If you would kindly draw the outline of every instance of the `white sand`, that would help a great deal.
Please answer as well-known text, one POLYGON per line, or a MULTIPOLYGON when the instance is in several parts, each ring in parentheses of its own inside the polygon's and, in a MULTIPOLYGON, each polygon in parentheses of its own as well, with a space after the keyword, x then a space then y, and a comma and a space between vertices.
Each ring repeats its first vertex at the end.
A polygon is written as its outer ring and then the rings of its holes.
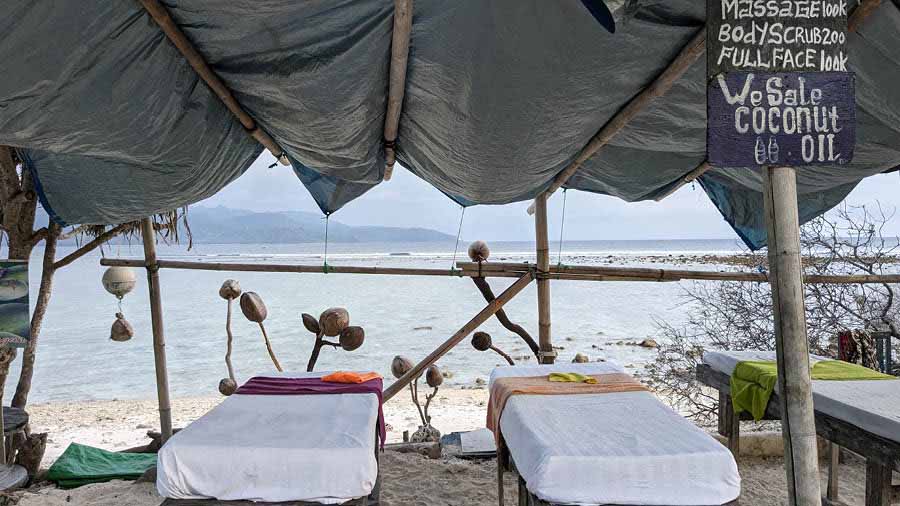
MULTIPOLYGON (((381 459, 383 481, 382 502, 383 506, 492 506, 497 504, 494 461, 429 460, 417 455, 386 452, 381 459)), ((45 465, 49 465, 72 441, 113 450, 119 450, 145 444, 147 430, 158 427, 155 401, 102 401, 31 406, 30 410, 33 430, 51 432, 45 465)), ((118 482, 97 484, 66 491, 47 486, 15 494, 20 506, 156 506, 161 502, 153 484, 118 482)), ((449 389, 441 392, 432 406, 433 424, 445 433, 484 427, 486 390, 449 389)), ((739 460, 743 485, 742 504, 761 506, 787 504, 785 478, 781 458, 739 460)), ((401 394, 385 406, 389 441, 399 441, 404 430, 414 431, 418 424, 418 415, 407 395, 401 394)), ((864 505, 865 469, 860 459, 850 458, 841 467, 841 499, 849 505, 864 505)), ((221 399, 217 398, 175 399, 173 406, 175 426, 182 426, 206 412, 221 399)), ((516 488, 513 475, 507 474, 507 505, 514 506, 516 488)))

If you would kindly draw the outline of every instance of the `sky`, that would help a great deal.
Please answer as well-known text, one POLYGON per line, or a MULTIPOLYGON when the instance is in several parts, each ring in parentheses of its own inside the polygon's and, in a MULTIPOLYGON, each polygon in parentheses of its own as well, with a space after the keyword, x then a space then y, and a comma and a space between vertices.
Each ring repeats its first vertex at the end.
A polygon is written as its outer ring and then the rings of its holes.
MULTIPOLYGON (((699 186, 688 185, 661 202, 627 203, 617 198, 578 191, 567 192, 563 233, 565 240, 703 239, 731 239, 737 237, 699 186)), ((333 215, 333 219, 349 225, 372 225, 428 228, 455 235, 459 226, 461 210, 460 206, 404 168, 397 166, 392 179, 377 186, 333 215)), ((217 194, 198 205, 262 211, 298 210, 320 213, 318 207, 288 166, 267 167, 275 160, 265 153, 243 175, 217 194)), ((466 209, 462 227, 462 238, 499 241, 532 240, 534 236, 533 218, 525 213, 530 201, 500 206, 476 206, 466 209)), ((889 211, 900 207, 900 175, 895 173, 871 177, 863 181, 848 197, 847 202, 853 204, 869 204, 877 200, 889 211)), ((559 190, 548 203, 549 236, 558 241, 562 215, 563 192, 559 190)), ((900 216, 892 218, 885 232, 900 237, 900 216)))

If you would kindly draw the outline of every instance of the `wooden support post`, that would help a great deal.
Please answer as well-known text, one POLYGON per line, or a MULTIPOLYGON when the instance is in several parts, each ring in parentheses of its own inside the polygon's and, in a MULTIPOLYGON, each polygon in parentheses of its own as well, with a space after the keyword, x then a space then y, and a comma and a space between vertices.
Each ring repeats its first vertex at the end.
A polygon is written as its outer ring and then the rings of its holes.
POLYGON ((836 504, 839 498, 839 473, 840 447, 833 442, 828 441, 829 455, 829 464, 826 497, 831 503, 836 504))
POLYGON ((892 469, 872 459, 867 459, 866 464, 866 489, 865 506, 891 506, 893 491, 892 482, 892 469))
POLYGON ((385 146, 385 157, 386 163, 384 175, 384 181, 391 180, 394 165, 396 160, 396 142, 398 134, 399 122, 405 90, 405 86, 412 22, 412 0, 395 0, 394 7, 389 84, 387 108, 383 133, 385 146))
POLYGON ((162 439, 163 445, 172 435, 172 422, 166 358, 164 329, 163 324, 160 284, 155 243, 155 233, 152 220, 148 217, 143 219, 141 225, 142 237, 147 273, 149 291, 156 377, 162 439))
POLYGON ((789 500, 790 506, 817 506, 821 504, 816 435, 811 384, 800 249, 796 173, 793 167, 765 167, 763 171, 763 187, 765 214, 768 234, 768 255, 775 324, 779 398, 781 403, 782 421, 789 500))
POLYGON ((386 402, 423 373, 426 368, 433 364, 458 344, 482 324, 489 319, 510 300, 529 284, 534 277, 530 272, 522 276, 511 285, 495 299, 489 303, 457 332, 409 371, 385 389, 382 399, 386 402))
MULTIPOLYGON (((552 364, 555 360, 555 352, 552 346, 551 323, 551 310, 550 279, 540 277, 537 281, 538 319, 539 329, 539 362, 543 364, 552 364)), ((540 193, 535 200, 535 228, 537 263, 538 274, 547 274, 550 270, 547 213, 547 200, 549 196, 545 193, 540 193)))

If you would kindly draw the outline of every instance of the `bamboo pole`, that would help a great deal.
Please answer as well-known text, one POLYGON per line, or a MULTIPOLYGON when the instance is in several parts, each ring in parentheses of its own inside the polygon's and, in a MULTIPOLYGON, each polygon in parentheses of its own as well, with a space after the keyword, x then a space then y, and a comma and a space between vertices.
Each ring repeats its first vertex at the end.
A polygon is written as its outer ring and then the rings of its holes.
POLYGON ((781 402, 782 421, 789 500, 790 506, 817 506, 821 503, 816 434, 811 384, 802 274, 796 180, 795 170, 791 167, 768 167, 763 170, 764 204, 768 235, 768 251, 775 323, 779 398, 781 402))
MULTIPOLYGON (((693 280, 758 282, 768 282, 768 275, 764 273, 735 271, 725 272, 694 270, 680 270, 583 265, 573 266, 550 266, 548 274, 535 274, 536 278, 545 277, 550 279, 592 281, 670 281, 693 280)), ((390 268, 359 266, 328 266, 328 273, 383 275, 488 278, 517 278, 525 273, 535 271, 535 265, 524 263, 483 263, 480 271, 475 262, 457 262, 458 269, 452 271, 444 269, 390 268)), ((324 273, 323 267, 306 265, 250 263, 221 263, 157 260, 158 268, 214 271, 308 273, 324 273)), ((900 274, 880 274, 876 275, 805 275, 804 282, 811 284, 867 284, 900 283, 900 274)), ((102 258, 99 265, 145 268, 147 264, 145 260, 102 258)))
POLYGON ((143 219, 141 225, 143 247, 145 255, 145 266, 147 270, 153 339, 153 344, 162 440, 164 444, 172 435, 172 423, 167 368, 160 284, 155 242, 155 233, 152 221, 149 217, 143 219))
MULTIPOLYGON (((635 117, 657 98, 665 94, 703 53, 705 49, 706 27, 699 30, 661 74, 613 116, 596 134, 569 165, 554 178, 551 184, 542 194, 548 197, 565 184, 578 169, 590 158, 603 147, 635 117)), ((537 203, 537 199, 528 209, 529 214, 533 214, 537 203)))
MULTIPOLYGON (((449 277, 480 277, 477 272, 465 273, 458 270, 418 268, 394 268, 359 266, 322 266, 287 264, 239 263, 224 263, 158 260, 156 264, 160 268, 215 271, 258 272, 305 273, 334 273, 384 275, 403 275, 449 277)), ((146 261, 136 260, 103 258, 99 263, 103 266, 147 267, 146 261)), ((522 273, 510 272, 498 272, 491 275, 493 277, 519 278, 522 273)))
POLYGON ((536 207, 535 220, 537 271, 539 277, 537 283, 537 289, 539 344, 539 362, 543 364, 554 364, 556 354, 552 346, 551 321, 551 307, 550 280, 544 275, 549 272, 549 253, 547 211, 547 194, 539 194, 535 200, 536 207))
POLYGON ((423 371, 442 357, 492 316, 531 282, 534 277, 528 273, 523 275, 505 290, 495 299, 489 303, 457 332, 425 358, 392 384, 384 391, 383 398, 385 402, 402 390, 411 382, 421 375, 423 371))
POLYGON ((284 151, 268 133, 259 127, 255 120, 244 110, 233 95, 231 91, 219 77, 172 18, 167 8, 157 0, 139 0, 144 8, 156 22, 165 35, 182 55, 199 76, 219 98, 225 106, 236 118, 241 123, 248 134, 269 150, 282 165, 290 164, 284 151))
POLYGON ((684 176, 670 189, 654 199, 654 201, 659 202, 670 196, 676 192, 681 188, 697 179, 706 172, 712 168, 708 161, 704 161, 697 167, 684 176))
POLYGON ((412 0, 394 0, 394 10, 388 100, 383 134, 384 138, 386 165, 383 179, 388 182, 392 176, 393 169, 396 159, 396 142, 398 134, 399 121, 404 97, 412 22, 412 0))

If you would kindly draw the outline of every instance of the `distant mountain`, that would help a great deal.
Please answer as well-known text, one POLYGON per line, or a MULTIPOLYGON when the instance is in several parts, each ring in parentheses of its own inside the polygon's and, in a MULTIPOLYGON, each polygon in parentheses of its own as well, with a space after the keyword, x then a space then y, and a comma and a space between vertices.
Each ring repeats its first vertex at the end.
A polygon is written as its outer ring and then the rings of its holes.
MULTIPOLYGON (((198 206, 189 208, 187 216, 194 243, 201 244, 259 244, 324 242, 325 225, 323 216, 315 213, 295 211, 269 212, 258 212, 222 207, 207 207, 198 206)), ((328 238, 330 242, 352 243, 357 242, 416 242, 453 241, 456 237, 430 229, 371 226, 349 226, 332 218, 329 223, 328 238)), ((37 219, 46 222, 45 216, 37 219)))

